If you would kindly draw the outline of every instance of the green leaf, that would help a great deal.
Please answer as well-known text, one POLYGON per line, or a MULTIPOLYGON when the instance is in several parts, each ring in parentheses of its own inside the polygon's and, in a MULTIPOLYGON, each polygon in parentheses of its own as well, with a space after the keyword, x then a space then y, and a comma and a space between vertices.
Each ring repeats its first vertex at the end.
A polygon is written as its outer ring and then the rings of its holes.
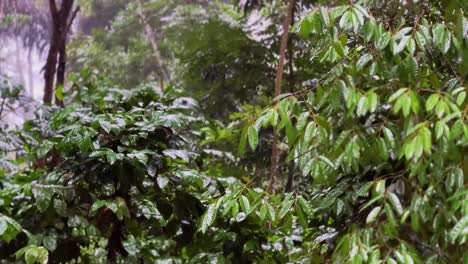
POLYGON ((390 33, 388 32, 384 32, 380 37, 375 44, 377 50, 381 50, 385 49, 390 41, 391 37, 390 33))
POLYGON ((363 116, 367 113, 368 109, 368 102, 367 98, 368 97, 362 96, 359 101, 357 107, 356 114, 359 116, 363 116))
POLYGON ((385 127, 383 129, 384 135, 387 141, 392 145, 396 144, 395 143, 395 142, 393 134, 389 128, 385 127))
POLYGON ((405 95, 401 97, 402 103, 403 114, 406 118, 410 114, 411 106, 412 105, 411 98, 407 95, 405 95))
POLYGON ((8 225, 5 219, 4 219, 0 217, 0 237, 4 234, 8 227, 8 225))
POLYGON ((410 38, 406 46, 407 50, 412 57, 416 49, 416 44, 414 39, 412 38, 410 38))
POLYGON ((139 152, 132 152, 134 153, 129 153, 126 155, 130 158, 138 160, 138 161, 144 165, 146 165, 148 160, 148 158, 145 153, 139 152))
POLYGON ((345 52, 343 47, 340 41, 335 41, 333 44, 333 46, 335 50, 340 57, 344 57, 345 56, 345 52))
POLYGON ((367 103, 369 107, 369 111, 374 113, 377 108, 378 100, 377 94, 374 92, 370 92, 367 99, 368 101, 367 103))
POLYGON ((411 31, 412 31, 413 28, 411 27, 407 27, 403 28, 396 33, 393 37, 393 38, 397 40, 402 38, 406 36, 406 34, 407 34, 411 31))
POLYGON ((56 86, 55 92, 55 96, 58 100, 62 101, 64 99, 63 90, 63 85, 60 84, 56 86))
POLYGON ((266 202, 266 205, 268 209, 268 213, 267 215, 270 221, 275 221, 275 219, 276 215, 275 210, 272 205, 268 202, 266 202))
POLYGON ((295 206, 296 213, 299 224, 305 229, 308 228, 308 223, 305 215, 300 204, 298 203, 296 203, 295 206))
POLYGON ((361 71, 367 64, 369 62, 373 59, 371 54, 367 53, 362 56, 361 56, 357 62, 357 67, 358 71, 361 71))
POLYGON ((438 139, 443 135, 445 123, 441 121, 437 121, 435 125, 436 139, 438 139))
POLYGON ((306 127, 304 134, 304 142, 308 143, 312 140, 316 127, 316 126, 315 122, 309 122, 306 127))
POLYGON ((299 117, 297 122, 296 127, 297 130, 301 130, 306 126, 308 122, 309 112, 303 112, 299 117))
POLYGON ((461 219, 460 219, 450 232, 450 236, 453 242, 460 236, 466 236, 468 233, 468 215, 466 215, 461 219))
POLYGON ((365 39, 367 42, 371 40, 372 36, 374 35, 374 31, 375 25, 373 22, 369 21, 365 24, 364 31, 364 35, 365 39))
POLYGON ((13 219, 7 216, 3 215, 0 214, 0 241, 2 240, 8 243, 11 241, 16 238, 16 237, 22 230, 21 226, 13 219))
POLYGON ((35 263, 37 258, 39 257, 39 253, 40 253, 37 247, 30 247, 25 253, 25 260, 27 264, 33 264, 35 263))
POLYGON ((264 221, 267 215, 268 208, 266 208, 268 207, 264 204, 263 203, 260 209, 260 213, 259 216, 262 221, 264 221))
POLYGON ((239 212, 237 216, 236 217, 236 222, 241 222, 245 220, 247 216, 246 217, 246 213, 242 212, 239 212))
POLYGON ((287 202, 283 203, 278 216, 278 220, 282 219, 287 213, 291 213, 290 210, 293 204, 294 204, 294 200, 287 200, 285 201, 287 202))
POLYGON ((335 164, 334 166, 333 162, 326 157, 321 155, 317 156, 317 157, 324 162, 333 169, 335 169, 335 164))
POLYGON ((50 236, 45 236, 43 240, 43 244, 48 250, 53 252, 57 247, 57 240, 55 236, 49 235, 50 236))
POLYGON ((202 223, 201 226, 201 232, 205 234, 208 229, 213 223, 216 217, 216 211, 213 204, 211 204, 208 208, 203 217, 202 223))
POLYGON ((424 151, 428 154, 432 153, 431 152, 432 144, 432 137, 431 132, 428 127, 424 127, 421 132, 422 139, 424 151))
POLYGON ((38 251, 39 253, 37 259, 35 260, 41 264, 45 264, 48 263, 48 254, 49 254, 46 248, 42 247, 38 247, 38 251))
POLYGON ((442 100, 438 102, 436 106, 435 112, 436 112, 437 117, 442 118, 442 117, 445 113, 447 104, 446 106, 446 103, 442 100))
POLYGON ((440 41, 440 47, 443 54, 446 54, 448 51, 450 47, 451 39, 451 32, 447 30, 443 30, 442 38, 438 41, 440 41))
POLYGON ((388 102, 390 103, 394 101, 398 98, 409 89, 407 88, 400 88, 400 89, 396 91, 396 92, 391 95, 388 102))
POLYGON ((374 196, 380 196, 384 195, 385 191, 385 185, 386 181, 384 180, 380 180, 376 182, 374 188, 374 196))
POLYGON ((390 192, 388 196, 390 202, 393 208, 398 215, 399 216, 401 216, 403 213, 403 208, 399 199, 397 195, 391 192, 390 192))
POLYGON ((382 208, 383 207, 379 206, 374 208, 373 208, 369 214, 368 215, 366 219, 366 223, 368 224, 374 222, 378 216, 382 208))
POLYGON ((410 38, 409 36, 403 36, 399 43, 397 44, 393 42, 391 43, 394 45, 390 45, 392 46, 393 55, 396 55, 400 53, 405 48, 407 43, 410 38))
POLYGON ((415 148, 415 141, 413 140, 407 140, 404 145, 404 154, 407 160, 410 160, 413 156, 415 148))
POLYGON ((379 195, 375 197, 367 202, 359 211, 360 212, 364 211, 365 209, 369 207, 376 202, 384 198, 384 195, 379 195))
POLYGON ((464 103, 466 96, 466 92, 464 91, 460 93, 459 93, 456 100, 456 104, 459 106, 462 106, 463 102, 464 103))
POLYGON ((325 26, 328 27, 330 26, 330 20, 327 10, 323 7, 321 7, 320 10, 320 17, 325 26))
POLYGON ((131 217, 130 214, 126 201, 121 197, 116 197, 114 201, 115 205, 116 203, 117 210, 115 211, 114 212, 119 220, 123 220, 124 218, 128 218, 127 219, 131 217))
POLYGON ((96 215, 97 211, 104 206, 107 206, 107 201, 103 200, 97 200, 99 201, 94 202, 92 206, 91 207, 90 212, 91 216, 92 216, 96 215))
POLYGON ((247 216, 250 212, 250 204, 248 198, 246 196, 242 195, 240 198, 239 202, 241 207, 242 211, 246 213, 247 216))
POLYGON ((388 222, 390 223, 392 227, 396 227, 397 226, 397 222, 395 216, 387 202, 384 206, 385 214, 387 217, 388 222))
POLYGON ((237 152, 239 156, 243 156, 245 154, 245 150, 247 141, 248 134, 248 130, 247 126, 244 126, 244 128, 242 130, 239 143, 237 152))
POLYGON ((52 191, 48 188, 37 187, 33 187, 32 191, 36 200, 36 205, 39 211, 41 212, 45 212, 48 208, 51 202, 52 196, 53 195, 52 191))
POLYGON ((342 16, 339 22, 339 24, 340 28, 344 29, 348 27, 350 22, 351 22, 351 18, 352 14, 350 11, 346 11, 342 16))
POLYGON ((128 254, 132 256, 136 256, 139 251, 137 247, 137 242, 134 237, 133 235, 128 235, 126 240, 123 241, 123 245, 128 254))
POLYGON ((255 150, 258 144, 258 132, 256 128, 252 126, 248 128, 248 141, 250 146, 252 150, 255 150))
POLYGON ((431 111, 435 106, 439 100, 440 96, 438 93, 435 93, 431 95, 426 102, 426 109, 427 111, 431 111))
POLYGON ((417 160, 418 159, 421 157, 423 150, 423 142, 422 135, 417 135, 414 139, 414 156, 417 160))

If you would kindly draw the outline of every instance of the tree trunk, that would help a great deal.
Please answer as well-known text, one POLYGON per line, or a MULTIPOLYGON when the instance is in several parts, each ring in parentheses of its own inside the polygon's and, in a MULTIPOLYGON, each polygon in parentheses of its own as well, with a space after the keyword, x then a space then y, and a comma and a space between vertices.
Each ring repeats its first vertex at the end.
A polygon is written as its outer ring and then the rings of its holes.
MULTIPOLYGON (((74 0, 63 0, 59 11, 57 8, 56 0, 49 0, 49 5, 53 23, 52 34, 50 46, 45 67, 44 75, 45 83, 43 100, 45 104, 51 104, 54 92, 54 80, 57 80, 56 86, 61 86, 63 89, 65 78, 66 56, 66 49, 67 35, 71 25, 79 9, 77 8, 72 15, 71 11, 73 6, 74 0)), ((62 100, 56 97, 56 104, 63 106, 62 100)))
MULTIPOLYGON (((295 0, 288 0, 288 12, 286 17, 283 23, 283 32, 281 42, 280 50, 280 54, 277 71, 275 82, 274 95, 276 99, 281 93, 281 86, 284 64, 286 49, 288 41, 289 29, 290 24, 292 20, 292 17, 295 4, 295 0)), ((274 130, 273 139, 272 151, 270 181, 269 179, 268 191, 271 195, 275 193, 275 187, 278 170, 279 149, 278 148, 279 140, 279 136, 276 130, 274 130)), ((274 104, 276 105, 279 101, 275 99, 274 104)))
MULTIPOLYGON (((288 50, 288 81, 289 91, 290 93, 294 93, 295 84, 294 65, 293 60, 294 62, 294 55, 293 36, 289 38, 287 50, 288 50)), ((286 193, 293 191, 294 185, 294 159, 293 159, 289 162, 288 171, 288 176, 284 191, 286 193)), ((295 8, 293 8, 292 15, 290 23, 290 27, 294 25, 294 22, 295 8)))
MULTIPOLYGON (((143 9, 143 5, 141 0, 136 0, 138 6, 137 9, 138 14, 140 17, 140 22, 143 24, 146 36, 151 45, 153 51, 153 55, 158 69, 158 73, 161 83, 171 83, 170 75, 167 67, 164 63, 162 59, 156 39, 155 35, 151 27, 148 23, 144 14, 143 9)), ((163 85, 161 85, 161 89, 164 90, 163 85)))
POLYGON ((44 71, 44 75, 45 83, 43 100, 44 104, 51 104, 54 90, 53 88, 57 61, 58 45, 58 41, 57 31, 54 24, 49 51, 47 57, 46 63, 44 71))

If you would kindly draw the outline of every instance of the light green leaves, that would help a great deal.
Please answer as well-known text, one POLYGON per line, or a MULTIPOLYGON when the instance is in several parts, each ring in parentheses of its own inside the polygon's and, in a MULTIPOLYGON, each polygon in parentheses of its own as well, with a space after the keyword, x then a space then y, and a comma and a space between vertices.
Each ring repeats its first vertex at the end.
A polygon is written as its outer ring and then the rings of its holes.
POLYGON ((450 47, 452 37, 452 33, 444 26, 446 25, 438 24, 433 27, 433 32, 432 30, 433 35, 433 39, 436 46, 440 49, 443 54, 447 53, 450 47))
POLYGON ((24 257, 26 264, 36 264, 34 263, 44 264, 48 263, 48 253, 47 249, 41 246, 32 245, 28 245, 15 253, 16 259, 19 260, 24 254, 24 257))
POLYGON ((367 98, 368 102, 367 104, 370 112, 373 113, 377 108, 378 102, 378 98, 377 94, 373 91, 372 91, 368 93, 368 97, 367 98))
POLYGON ((246 213, 246 215, 250 213, 251 208, 250 207, 250 203, 247 197, 246 196, 242 195, 239 201, 242 211, 246 213))
POLYGON ((361 71, 372 59, 372 55, 368 53, 367 53, 360 57, 356 64, 358 72, 359 71, 361 71))
POLYGON ((312 139, 316 130, 317 126, 316 126, 315 122, 309 122, 306 127, 304 134, 304 142, 309 143, 312 139))
POLYGON ((461 219, 459 220, 450 232, 450 236, 452 240, 452 244, 453 243, 459 238, 461 239, 459 240, 465 240, 465 242, 468 235, 468 216, 466 215, 461 219))
POLYGON ((394 101, 398 98, 409 89, 407 88, 401 88, 399 89, 389 97, 389 103, 393 102, 394 101))
POLYGON ((403 208, 399 199, 397 195, 392 192, 388 193, 388 199, 390 202, 392 206, 395 211, 400 217, 403 213, 403 208))
POLYGON ((366 223, 368 224, 374 222, 379 215, 382 208, 383 207, 380 206, 373 208, 368 215, 366 219, 366 223))
POLYGON ((392 51, 393 55, 397 55, 398 54, 402 51, 403 51, 406 46, 408 42, 411 38, 408 36, 403 36, 399 42, 396 41, 398 40, 392 39, 390 43, 390 47, 392 51))
POLYGON ((376 93, 372 90, 365 95, 361 96, 358 102, 356 110, 356 114, 359 116, 363 116, 367 114, 367 112, 371 112, 372 113, 376 111, 378 104, 378 97, 376 93))
POLYGON ((284 200, 281 205, 281 208, 278 215, 278 220, 282 219, 287 215, 285 214, 291 213, 290 210, 293 204, 294 204, 294 200, 290 198, 284 200))
POLYGON ((253 151, 254 150, 255 150, 258 144, 258 132, 256 128, 252 126, 251 125, 248 129, 248 140, 249 144, 253 151))
POLYGON ((402 112, 404 117, 408 117, 411 111, 415 114, 419 113, 420 105, 419 98, 415 92, 414 90, 410 90, 407 88, 401 88, 391 95, 389 99, 389 103, 396 101, 395 102, 393 108, 393 112, 397 114, 400 110, 402 112))
POLYGON ((436 105, 440 98, 440 95, 438 93, 434 93, 427 99, 426 104, 426 111, 431 111, 436 105))
POLYGON ((388 32, 384 32, 378 39, 375 44, 375 45, 378 50, 382 50, 386 48, 389 43, 391 39, 391 34, 388 32))
POLYGON ((430 129, 426 127, 426 123, 420 123, 412 128, 409 132, 410 136, 405 142, 400 152, 400 159, 404 155, 408 161, 414 157, 416 161, 422 156, 423 151, 428 154, 432 153, 431 152, 432 144, 432 133, 430 129))
POLYGON ((7 216, 0 214, 0 240, 4 241, 8 243, 14 239, 15 239, 18 234, 22 231, 22 229, 18 222, 17 222, 13 219, 7 216))
POLYGON ((463 92, 459 93, 456 100, 456 104, 459 106, 461 106, 465 101, 465 99, 467 94, 464 90, 463 92))

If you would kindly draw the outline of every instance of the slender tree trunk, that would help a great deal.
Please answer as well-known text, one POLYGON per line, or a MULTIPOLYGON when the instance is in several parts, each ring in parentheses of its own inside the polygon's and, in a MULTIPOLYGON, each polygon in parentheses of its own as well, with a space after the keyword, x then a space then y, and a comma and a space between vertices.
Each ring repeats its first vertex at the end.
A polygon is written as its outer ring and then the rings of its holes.
MULTIPOLYGON (((148 23, 144 14, 143 9, 143 5, 141 0, 137 0, 137 11, 140 18, 141 23, 143 24, 146 36, 151 45, 153 52, 154 59, 158 68, 158 73, 160 80, 164 83, 171 83, 171 78, 167 66, 164 64, 154 32, 151 27, 148 23)), ((160 89, 164 89, 162 85, 160 89)))
MULTIPOLYGON (((288 54, 288 80, 289 92, 292 93, 294 92, 295 81, 294 66, 294 49, 293 36, 291 36, 288 41, 288 48, 287 46, 288 54)), ((288 171, 288 176, 284 191, 286 193, 290 192, 293 190, 294 186, 294 159, 289 162, 288 171)), ((290 22, 290 26, 294 26, 294 22, 295 8, 293 8, 291 20, 290 22)))
MULTIPOLYGON (((56 0, 49 0, 49 5, 53 23, 52 34, 50 46, 45 67, 44 76, 45 82, 43 102, 47 104, 51 104, 54 92, 54 81, 57 80, 56 86, 61 85, 63 89, 65 77, 66 57, 66 49, 67 35, 71 25, 79 9, 77 8, 72 15, 71 11, 73 6, 74 0, 62 0, 60 9, 57 8, 56 0)), ((56 98, 56 103, 63 106, 62 101, 58 98, 56 98)))
MULTIPOLYGON (((287 15, 284 20, 283 25, 283 32, 281 42, 280 50, 280 54, 275 82, 274 96, 277 97, 281 94, 281 85, 287 44, 288 43, 289 27, 292 20, 293 10, 294 10, 295 0, 288 0, 288 11, 287 15)), ((271 170, 268 188, 268 193, 275 194, 275 188, 276 180, 278 172, 278 158, 279 151, 278 147, 279 141, 279 136, 276 130, 274 130, 273 135, 272 155, 271 160, 271 170)), ((279 101, 275 99, 275 106, 279 101)))
POLYGON ((55 0, 49 0, 49 5, 50 11, 52 18, 52 33, 51 37, 50 46, 47 57, 46 64, 44 68, 44 77, 45 81, 43 101, 46 104, 51 104, 53 95, 54 85, 54 81, 56 69, 58 48, 59 37, 58 12, 55 0))

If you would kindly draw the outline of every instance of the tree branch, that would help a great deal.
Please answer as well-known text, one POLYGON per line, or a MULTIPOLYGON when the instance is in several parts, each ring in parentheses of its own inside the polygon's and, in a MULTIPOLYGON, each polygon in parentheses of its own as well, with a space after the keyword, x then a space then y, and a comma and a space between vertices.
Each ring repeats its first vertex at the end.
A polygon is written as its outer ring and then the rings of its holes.
MULTIPOLYGON (((292 20, 293 12, 295 4, 295 0, 288 0, 288 12, 283 24, 283 32, 281 42, 280 50, 280 54, 277 71, 275 83, 274 96, 276 98, 280 95, 281 91, 281 85, 287 44, 288 43, 289 29, 292 20)), ((271 170, 268 188, 268 193, 275 194, 275 185, 278 172, 278 158, 279 153, 278 149, 279 139, 278 133, 274 130, 273 139, 271 163, 271 170)), ((274 105, 278 104, 278 99, 275 99, 274 105)))

